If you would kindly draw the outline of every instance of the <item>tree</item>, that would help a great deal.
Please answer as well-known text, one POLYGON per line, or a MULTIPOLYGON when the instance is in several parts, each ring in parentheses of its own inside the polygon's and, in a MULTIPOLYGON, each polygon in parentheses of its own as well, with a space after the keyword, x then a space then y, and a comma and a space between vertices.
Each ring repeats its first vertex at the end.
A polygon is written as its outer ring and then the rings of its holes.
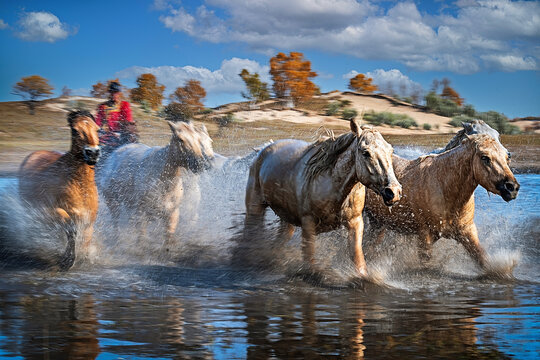
POLYGON ((270 71, 273 81, 273 90, 276 97, 281 98, 291 98, 295 104, 301 101, 312 97, 318 91, 318 87, 309 79, 317 76, 316 72, 311 71, 311 65, 310 61, 304 59, 304 55, 299 52, 291 52, 288 56, 281 52, 270 59, 270 71))
POLYGON ((261 81, 258 73, 251 74, 247 69, 243 69, 239 75, 245 83, 248 90, 247 94, 242 91, 242 96, 247 99, 255 103, 260 102, 266 100, 270 97, 268 89, 267 83, 261 81))
POLYGON ((206 96, 206 92, 198 80, 190 79, 184 87, 178 87, 173 94, 170 95, 171 102, 165 109, 165 113, 170 120, 177 121, 187 121, 204 108, 202 101, 206 96))
POLYGON ((139 76, 137 80, 138 87, 131 90, 131 100, 137 103, 142 104, 146 103, 155 111, 162 103, 165 86, 158 83, 156 77, 152 74, 146 73, 139 76))
POLYGON ((445 84, 443 90, 441 94, 442 99, 447 99, 452 101, 458 106, 462 106, 463 104, 464 99, 460 97, 458 93, 452 88, 447 84, 445 84))
POLYGON ((12 93, 16 95, 21 96, 26 102, 29 109, 30 114, 34 115, 35 101, 42 97, 47 97, 53 94, 54 88, 49 84, 48 80, 38 75, 32 75, 30 76, 21 78, 21 81, 17 82, 13 87, 12 93))
POLYGON ((357 74, 356 76, 350 79, 348 88, 354 91, 367 93, 371 93, 378 90, 378 88, 376 85, 372 84, 373 79, 367 77, 363 74, 357 74))
POLYGON ((116 79, 112 79, 107 81, 106 83, 100 82, 100 81, 93 85, 92 86, 91 94, 93 97, 105 99, 108 98, 109 94, 108 90, 110 83, 114 81, 119 83, 119 79, 117 77, 116 79))
POLYGON ((63 86, 62 91, 62 95, 60 96, 64 97, 68 97, 72 95, 72 90, 68 87, 66 86, 67 85, 63 86))

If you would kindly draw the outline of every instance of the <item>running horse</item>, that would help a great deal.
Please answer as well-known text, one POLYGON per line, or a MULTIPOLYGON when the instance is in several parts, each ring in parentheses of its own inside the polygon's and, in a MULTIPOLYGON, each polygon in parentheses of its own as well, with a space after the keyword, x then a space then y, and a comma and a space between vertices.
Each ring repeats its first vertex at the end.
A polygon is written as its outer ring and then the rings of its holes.
POLYGON ((42 209, 53 216, 54 221, 62 225, 67 235, 67 247, 58 264, 62 270, 67 270, 72 266, 75 260, 75 241, 78 231, 82 229, 84 239, 82 247, 87 251, 93 235, 93 225, 97 216, 98 204, 98 194, 94 176, 94 167, 100 156, 100 151, 97 126, 92 115, 87 111, 76 111, 68 114, 67 120, 71 130, 71 150, 64 154, 52 151, 35 151, 26 157, 20 167, 19 174, 19 191, 21 198, 31 205, 42 209))
POLYGON ((403 196, 399 204, 390 210, 384 206, 376 194, 368 190, 365 213, 369 219, 368 235, 378 244, 382 241, 385 228, 401 233, 417 235, 421 260, 426 263, 431 257, 432 245, 442 237, 452 238, 464 246, 468 253, 480 268, 487 274, 490 270, 485 251, 480 244, 474 218, 475 203, 473 193, 479 185, 483 187, 489 192, 499 195, 507 202, 516 198, 520 186, 509 167, 509 153, 497 140, 486 134, 466 135, 460 145, 442 153, 427 155, 411 161, 394 156, 393 163, 396 175, 403 187, 403 196))
POLYGON ((115 230, 118 231, 118 218, 125 209, 131 212, 138 219, 139 235, 139 241, 145 233, 147 221, 151 218, 165 220, 166 234, 165 244, 167 248, 173 244, 173 237, 177 227, 181 211, 180 204, 184 205, 182 211, 194 213, 200 199, 197 174, 204 170, 209 168, 214 157, 212 142, 204 125, 197 126, 190 122, 168 122, 172 135, 169 145, 161 147, 150 147, 143 144, 133 144, 125 145, 112 152, 109 157, 102 165, 98 174, 98 187, 106 202, 111 214, 115 230))
POLYGON ((309 270, 316 273, 315 264, 315 236, 320 233, 331 231, 343 225, 348 229, 349 246, 357 275, 363 279, 369 278, 362 248, 363 224, 362 212, 364 205, 365 187, 369 187, 382 196, 386 205, 390 206, 401 198, 401 187, 394 174, 391 157, 393 150, 392 146, 386 142, 378 131, 370 128, 361 128, 355 121, 351 121, 351 132, 311 144, 298 140, 284 140, 278 141, 264 148, 250 167, 245 199, 246 207, 244 241, 248 241, 253 231, 262 227, 266 207, 270 207, 281 220, 279 236, 285 243, 291 238, 294 231, 294 226, 300 226, 302 230, 302 249, 304 262, 309 265, 309 270))

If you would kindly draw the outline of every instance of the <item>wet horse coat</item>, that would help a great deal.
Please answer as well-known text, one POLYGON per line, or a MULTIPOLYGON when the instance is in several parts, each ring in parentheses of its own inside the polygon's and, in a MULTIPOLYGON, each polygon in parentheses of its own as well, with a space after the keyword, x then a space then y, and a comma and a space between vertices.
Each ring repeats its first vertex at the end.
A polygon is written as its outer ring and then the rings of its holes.
POLYGON ((263 222, 265 208, 270 207, 282 221, 281 235, 286 241, 291 237, 295 226, 302 226, 302 246, 304 261, 312 267, 314 266, 314 243, 316 234, 333 230, 344 224, 349 230, 349 244, 358 276, 367 277, 367 270, 362 250, 362 239, 363 227, 362 212, 364 204, 365 189, 363 184, 382 194, 387 204, 392 204, 400 199, 401 187, 395 178, 391 163, 392 148, 377 131, 370 129, 360 129, 355 122, 351 122, 352 133, 345 134, 337 138, 311 144, 297 140, 283 140, 275 142, 262 150, 251 166, 246 191, 246 212, 244 241, 248 241, 252 231, 259 229, 263 222), (350 192, 352 197, 345 201, 350 192))
MULTIPOLYGON (((164 220, 166 224, 166 244, 170 245, 180 217, 180 205, 188 193, 192 197, 189 205, 193 205, 198 202, 199 192, 196 174, 209 167, 211 161, 214 155, 212 147, 212 142, 204 125, 199 127, 189 123, 180 122, 176 123, 168 122, 172 132, 171 142, 165 147, 151 147, 141 144, 129 144, 118 149, 111 154, 98 173, 98 185, 100 192, 104 197, 111 213, 115 225, 123 210, 127 210, 136 215, 139 221, 140 234, 143 236, 148 218, 159 218, 164 220)), ((198 209, 185 208, 184 210, 193 212, 198 209)))
POLYGON ((472 135, 466 137, 459 146, 440 154, 423 156, 411 161, 394 156, 393 162, 396 175, 403 187, 403 197, 398 205, 389 210, 375 193, 368 191, 365 212, 370 221, 370 230, 379 243, 382 239, 385 227, 400 233, 417 235, 419 239, 420 255, 425 262, 430 259, 432 244, 442 237, 452 238, 462 244, 481 269, 489 271, 485 252, 479 241, 476 226, 474 222, 474 191, 479 184, 490 192, 500 195, 507 202, 517 197, 519 186, 508 165, 508 154, 505 148, 488 135, 472 135))
POLYGON ((36 151, 27 156, 19 168, 19 190, 21 198, 34 207, 41 207, 46 212, 53 215, 54 221, 62 224, 67 234, 67 247, 59 262, 59 266, 63 269, 71 268, 75 260, 75 239, 77 229, 82 229, 84 236, 83 249, 87 249, 91 240, 98 207, 98 195, 94 177, 94 167, 100 155, 98 132, 98 127, 95 123, 91 114, 85 111, 79 111, 68 114, 68 120, 72 133, 71 147, 70 151, 64 154, 51 151, 36 151))

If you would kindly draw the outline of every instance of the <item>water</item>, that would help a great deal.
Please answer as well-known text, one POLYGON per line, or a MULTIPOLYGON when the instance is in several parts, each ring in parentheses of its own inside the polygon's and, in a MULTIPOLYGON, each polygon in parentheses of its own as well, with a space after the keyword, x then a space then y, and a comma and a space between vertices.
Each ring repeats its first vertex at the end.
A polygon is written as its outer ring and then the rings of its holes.
MULTIPOLYGON (((317 252, 331 275, 323 285, 314 285, 291 275, 300 262, 299 237, 297 233, 281 257, 288 258, 285 266, 264 272, 235 270, 227 265, 232 229, 242 217, 244 172, 240 171, 233 180, 220 184, 220 190, 201 204, 202 211, 196 222, 204 225, 187 230, 176 254, 164 256, 157 246, 134 247, 128 230, 115 244, 108 230, 106 209, 101 209, 96 226, 96 241, 99 245, 90 260, 78 264, 67 273, 36 269, 3 269, 0 279, 0 358, 101 359, 160 359, 179 358, 212 359, 316 358, 320 357, 370 359, 448 358, 535 359, 540 356, 539 259, 540 175, 517 175, 521 188, 518 198, 510 204, 480 188, 476 193, 476 218, 482 243, 493 258, 500 261, 518 259, 514 281, 481 279, 469 258, 455 242, 442 240, 435 245, 434 255, 441 264, 429 270, 420 270, 406 260, 413 250, 407 247, 407 239, 396 239, 397 244, 369 265, 383 268, 388 288, 367 285, 364 289, 350 288, 333 269, 347 263, 344 234, 339 231, 320 237, 317 252)), ((15 217, 31 216, 18 207, 14 179, 0 179, 3 222, 17 227, 17 232, 22 232, 30 225, 15 217)), ((202 187, 210 187, 212 180, 205 178, 202 187)), ((268 222, 271 228, 275 219, 270 216, 268 222)), ((21 243, 30 241, 19 234, 21 243)))

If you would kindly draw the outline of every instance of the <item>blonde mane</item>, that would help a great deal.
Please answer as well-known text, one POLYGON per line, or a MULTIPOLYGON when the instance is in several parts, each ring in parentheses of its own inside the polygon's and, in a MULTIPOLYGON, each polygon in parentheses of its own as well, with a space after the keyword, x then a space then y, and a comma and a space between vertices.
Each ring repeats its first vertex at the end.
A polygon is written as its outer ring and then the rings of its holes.
POLYGON ((313 153, 306 162, 305 173, 306 179, 306 183, 310 183, 316 176, 329 169, 333 168, 338 158, 352 143, 357 137, 355 133, 349 132, 335 138, 330 138, 323 141, 319 141, 312 144, 307 151, 313 151, 313 153))

